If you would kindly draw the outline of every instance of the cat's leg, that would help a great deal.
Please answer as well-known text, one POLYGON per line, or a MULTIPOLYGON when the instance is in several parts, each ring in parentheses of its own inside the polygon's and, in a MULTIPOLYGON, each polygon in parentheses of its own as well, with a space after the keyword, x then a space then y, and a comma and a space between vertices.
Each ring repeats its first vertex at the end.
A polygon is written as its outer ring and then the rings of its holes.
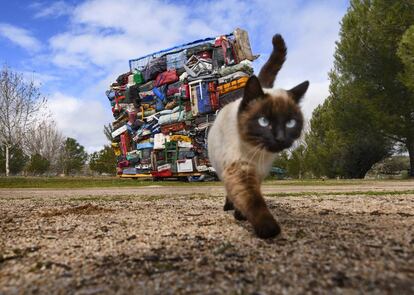
POLYGON ((232 202, 231 202, 229 197, 228 196, 229 193, 227 191, 227 195, 225 200, 225 204, 223 208, 224 211, 236 210, 234 212, 234 216, 236 220, 243 221, 247 220, 247 219, 238 209, 234 208, 234 206, 232 202))
POLYGON ((236 209, 240 211, 241 215, 246 217, 248 221, 252 224, 256 234, 261 238, 270 238, 279 234, 281 230, 279 226, 275 220, 267 207, 264 199, 260 191, 260 182, 253 167, 248 162, 238 162, 230 165, 226 168, 223 174, 223 179, 228 192, 228 196, 236 209))
POLYGON ((234 217, 236 220, 243 221, 247 220, 247 218, 237 209, 235 209, 234 213, 234 217))
POLYGON ((229 200, 228 196, 226 196, 225 203, 223 209, 225 211, 235 210, 234 209, 233 203, 229 200))

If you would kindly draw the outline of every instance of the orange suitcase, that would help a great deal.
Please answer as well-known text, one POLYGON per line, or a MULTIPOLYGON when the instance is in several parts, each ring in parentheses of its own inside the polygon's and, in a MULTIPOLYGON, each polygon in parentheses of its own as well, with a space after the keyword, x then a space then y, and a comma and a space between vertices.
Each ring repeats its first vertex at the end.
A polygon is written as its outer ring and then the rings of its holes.
POLYGON ((217 88, 219 92, 219 95, 225 94, 231 91, 232 91, 245 87, 246 84, 249 77, 242 77, 238 79, 218 86, 217 88))

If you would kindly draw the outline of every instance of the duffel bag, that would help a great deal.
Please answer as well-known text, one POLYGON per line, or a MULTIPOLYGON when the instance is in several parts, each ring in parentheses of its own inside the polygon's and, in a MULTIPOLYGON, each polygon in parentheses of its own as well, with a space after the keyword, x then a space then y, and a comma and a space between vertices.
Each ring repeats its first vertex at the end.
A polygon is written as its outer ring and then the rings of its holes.
POLYGON ((132 72, 128 72, 123 74, 122 74, 116 79, 117 83, 121 84, 119 85, 124 85, 128 83, 128 77, 131 73, 132 72))
POLYGON ((154 85, 154 81, 149 81, 144 84, 140 86, 139 87, 139 91, 142 92, 149 91, 153 89, 154 85))
POLYGON ((157 75, 156 79, 154 83, 154 86, 158 87, 166 84, 170 84, 175 82, 179 80, 179 78, 175 69, 173 69, 161 73, 157 75))
POLYGON ((167 70, 166 57, 164 56, 160 56, 162 57, 155 58, 149 61, 149 62, 145 68, 144 67, 143 73, 144 81, 149 81, 155 79, 158 74, 163 72, 167 70))

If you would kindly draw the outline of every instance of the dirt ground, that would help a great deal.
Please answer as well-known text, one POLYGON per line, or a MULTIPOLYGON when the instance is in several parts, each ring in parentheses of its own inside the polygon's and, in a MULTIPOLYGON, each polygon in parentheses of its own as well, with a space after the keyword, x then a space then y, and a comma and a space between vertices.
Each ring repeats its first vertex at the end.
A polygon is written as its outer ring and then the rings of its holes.
POLYGON ((272 240, 260 240, 255 237, 249 224, 235 220, 230 212, 221 211, 224 201, 222 188, 218 186, 158 187, 62 190, 0 189, 0 294, 208 294, 304 294, 308 293, 343 294, 414 294, 414 182, 373 182, 361 185, 327 186, 264 186, 264 190, 271 211, 282 226, 282 235, 272 240), (295 195, 276 196, 279 193, 294 193, 295 195))

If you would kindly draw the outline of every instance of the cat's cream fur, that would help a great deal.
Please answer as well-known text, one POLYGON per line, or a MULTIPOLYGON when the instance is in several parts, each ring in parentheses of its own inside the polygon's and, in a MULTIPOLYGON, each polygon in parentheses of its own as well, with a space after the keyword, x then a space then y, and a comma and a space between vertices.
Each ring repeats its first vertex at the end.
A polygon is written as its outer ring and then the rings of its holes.
POLYGON ((262 238, 274 237, 280 233, 280 227, 267 207, 260 190, 260 184, 267 175, 278 152, 290 146, 299 137, 303 124, 303 117, 298 104, 310 84, 307 81, 287 91, 282 89, 272 89, 275 78, 285 60, 286 50, 283 38, 279 35, 274 35, 272 42, 274 47, 272 53, 260 72, 258 77, 254 76, 250 77, 245 86, 243 97, 225 106, 219 113, 209 133, 208 140, 208 148, 209 158, 218 176, 224 183, 227 195, 224 210, 235 210, 234 217, 239 220, 248 220, 252 225, 257 235, 262 238), (293 121, 292 127, 288 127, 287 122, 293 121), (265 123, 258 125, 263 119, 265 123))
MULTIPOLYGON (((223 181, 223 172, 227 164, 243 161, 253 164, 256 168, 256 172, 259 179, 263 180, 268 174, 275 158, 276 154, 264 150, 258 151, 257 147, 251 145, 241 140, 238 129, 237 117, 240 104, 242 97, 235 101, 226 105, 219 113, 212 128, 209 132, 208 141, 208 150, 209 158, 213 167, 214 167, 219 178, 223 181)), ((277 97, 288 100, 289 98, 287 92, 282 89, 268 89, 264 88, 263 91, 273 97, 277 97)))

